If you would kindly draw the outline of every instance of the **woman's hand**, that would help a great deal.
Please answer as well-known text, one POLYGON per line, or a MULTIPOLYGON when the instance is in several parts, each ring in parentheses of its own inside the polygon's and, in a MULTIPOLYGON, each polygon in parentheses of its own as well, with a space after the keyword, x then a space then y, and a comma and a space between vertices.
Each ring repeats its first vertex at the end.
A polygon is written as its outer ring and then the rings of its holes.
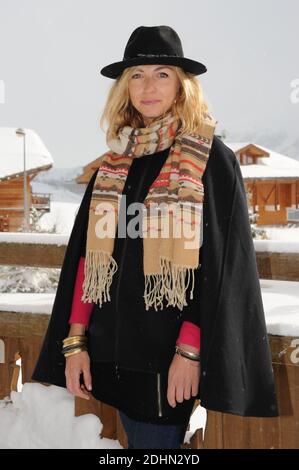
POLYGON ((89 400, 89 395, 88 391, 92 390, 92 383, 90 371, 90 361, 89 356, 87 351, 83 351, 72 355, 66 358, 66 366, 65 370, 66 382, 67 390, 74 395, 89 400), (84 383, 80 387, 80 374, 83 373, 84 383))
MULTIPOLYGON (((167 398, 170 406, 175 407, 177 402, 183 402, 184 399, 188 399, 198 394, 198 390, 200 377, 200 364, 198 361, 194 361, 181 356, 179 354, 175 354, 169 369, 168 376, 168 383, 167 398)), ((196 352, 195 348, 188 347, 188 351, 196 352)))

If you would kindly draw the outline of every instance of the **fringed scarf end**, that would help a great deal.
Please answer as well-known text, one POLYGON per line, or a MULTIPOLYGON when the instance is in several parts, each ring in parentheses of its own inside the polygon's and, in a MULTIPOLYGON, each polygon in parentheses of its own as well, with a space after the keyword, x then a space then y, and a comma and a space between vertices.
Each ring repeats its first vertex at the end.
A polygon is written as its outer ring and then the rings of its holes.
POLYGON ((169 259, 160 257, 160 262, 162 274, 150 274, 145 276, 145 285, 144 298, 147 311, 153 305, 156 311, 159 305, 163 310, 163 298, 165 297, 168 302, 166 308, 170 305, 175 307, 176 305, 181 311, 187 304, 186 297, 186 293, 192 277, 192 285, 190 293, 190 299, 193 299, 195 268, 184 267, 177 265, 173 265, 169 259))
POLYGON ((101 308, 103 302, 106 302, 111 300, 109 291, 113 278, 114 273, 116 272, 118 267, 116 262, 112 256, 108 252, 100 251, 88 250, 85 258, 84 273, 83 294, 81 298, 82 302, 92 302, 97 303, 98 301, 101 308))

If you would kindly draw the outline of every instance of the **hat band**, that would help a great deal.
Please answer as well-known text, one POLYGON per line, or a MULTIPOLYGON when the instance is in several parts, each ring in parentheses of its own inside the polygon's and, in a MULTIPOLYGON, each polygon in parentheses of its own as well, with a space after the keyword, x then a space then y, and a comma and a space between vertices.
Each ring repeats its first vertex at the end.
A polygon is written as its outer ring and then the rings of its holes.
POLYGON ((177 55, 159 54, 145 54, 139 53, 132 57, 128 56, 124 57, 125 60, 130 59, 132 59, 136 57, 179 57, 184 58, 181 56, 177 55))

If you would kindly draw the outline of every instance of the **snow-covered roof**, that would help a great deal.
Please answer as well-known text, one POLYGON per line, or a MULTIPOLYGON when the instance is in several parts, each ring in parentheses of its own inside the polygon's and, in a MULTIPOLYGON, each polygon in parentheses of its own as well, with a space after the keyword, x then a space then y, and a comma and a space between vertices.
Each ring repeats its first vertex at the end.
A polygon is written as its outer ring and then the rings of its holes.
POLYGON ((299 161, 279 153, 253 142, 232 142, 224 141, 225 145, 232 149, 235 153, 249 145, 253 145, 266 152, 270 155, 263 157, 258 157, 258 164, 240 165, 242 174, 244 179, 258 178, 262 179, 285 178, 299 178, 299 161))
MULTIPOLYGON (((5 178, 9 176, 18 174, 23 172, 23 137, 16 134, 17 128, 7 127, 0 127, 0 178, 5 178)), ((34 130, 25 128, 24 131, 26 135, 25 141, 26 171, 28 171, 53 165, 54 162, 51 155, 39 136, 34 130)))

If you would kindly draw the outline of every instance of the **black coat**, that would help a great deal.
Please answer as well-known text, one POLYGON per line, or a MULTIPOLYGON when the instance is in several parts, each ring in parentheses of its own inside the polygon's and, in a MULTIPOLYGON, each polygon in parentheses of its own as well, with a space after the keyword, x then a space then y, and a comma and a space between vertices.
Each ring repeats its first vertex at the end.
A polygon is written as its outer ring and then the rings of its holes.
MULTIPOLYGON (((157 312, 153 309, 146 311, 143 302, 142 239, 116 239, 113 255, 119 265, 111 286, 111 302, 103 304, 103 308, 94 305, 88 331, 90 361, 116 361, 118 365, 132 371, 159 371, 169 367, 173 355, 175 342, 183 319, 192 321, 201 327, 201 377, 198 397, 204 408, 248 416, 278 416, 271 356, 266 329, 254 248, 249 221, 245 190, 239 164, 233 152, 219 139, 215 136, 203 179, 205 190, 203 214, 203 244, 200 250, 200 268, 196 273, 196 287, 193 301, 187 301, 190 305, 182 311, 172 307, 157 312)), ((88 219, 88 211, 96 170, 87 187, 78 212, 64 258, 57 292, 49 325, 41 352, 32 379, 65 387, 65 361, 61 351, 61 341, 68 334, 73 292, 78 262, 81 255, 85 255, 86 234, 88 219)), ((168 154, 168 150, 133 160, 124 190, 128 204, 134 200, 143 201, 149 186, 157 175, 168 154)))

